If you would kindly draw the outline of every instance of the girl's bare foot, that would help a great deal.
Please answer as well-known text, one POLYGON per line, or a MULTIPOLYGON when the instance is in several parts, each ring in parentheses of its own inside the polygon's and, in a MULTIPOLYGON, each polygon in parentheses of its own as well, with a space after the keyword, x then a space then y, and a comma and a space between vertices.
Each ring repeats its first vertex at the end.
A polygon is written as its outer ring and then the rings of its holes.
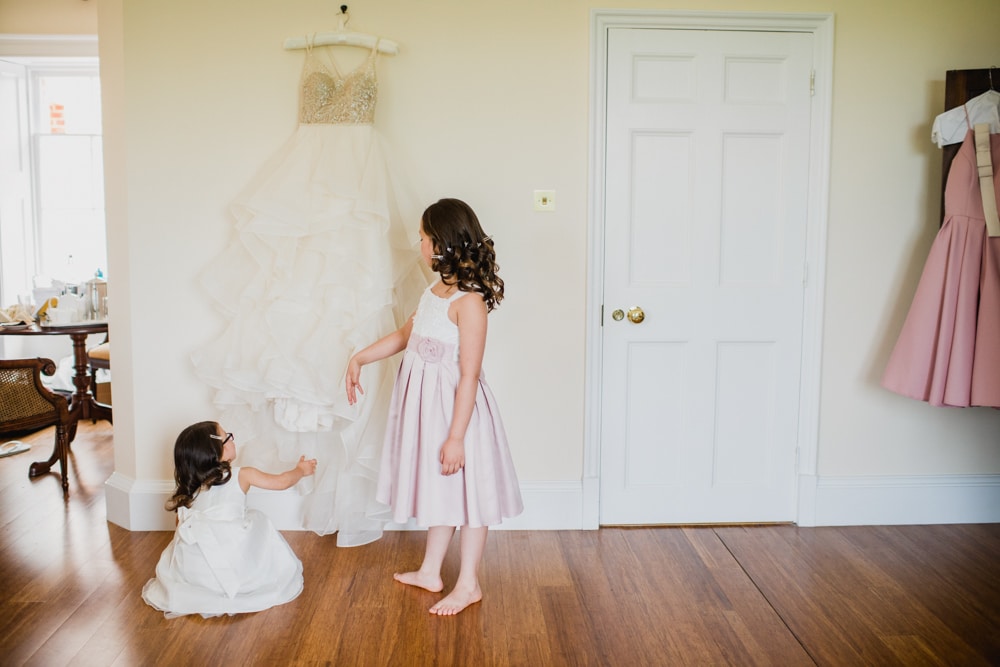
POLYGON ((392 576, 395 580, 408 585, 420 587, 432 592, 440 592, 443 588, 443 582, 440 576, 430 575, 426 575, 419 571, 400 573, 396 573, 392 576))
POLYGON ((481 589, 477 586, 470 589, 457 586, 444 598, 429 609, 430 613, 438 615, 456 615, 468 606, 478 602, 482 599, 481 589))

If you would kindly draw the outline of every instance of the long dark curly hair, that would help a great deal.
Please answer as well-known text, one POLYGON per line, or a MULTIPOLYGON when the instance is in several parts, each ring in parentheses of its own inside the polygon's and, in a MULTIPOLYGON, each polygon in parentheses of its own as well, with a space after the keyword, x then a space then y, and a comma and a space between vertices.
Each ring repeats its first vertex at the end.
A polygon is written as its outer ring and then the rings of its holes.
POLYGON ((219 425, 212 421, 203 421, 187 427, 177 437, 174 448, 175 478, 177 488, 173 495, 166 503, 166 510, 174 511, 179 507, 189 508, 200 490, 213 486, 224 484, 230 480, 232 474, 230 462, 222 460, 223 450, 223 440, 211 436, 217 436, 219 425))
POLYGON ((441 275, 442 282, 449 285, 456 285, 460 291, 479 293, 486 304, 488 311, 492 311, 504 297, 504 282, 497 274, 499 267, 497 263, 493 241, 484 232, 474 211, 463 201, 446 197, 429 206, 422 215, 421 223, 424 234, 431 239, 435 253, 432 257, 431 269, 441 275))

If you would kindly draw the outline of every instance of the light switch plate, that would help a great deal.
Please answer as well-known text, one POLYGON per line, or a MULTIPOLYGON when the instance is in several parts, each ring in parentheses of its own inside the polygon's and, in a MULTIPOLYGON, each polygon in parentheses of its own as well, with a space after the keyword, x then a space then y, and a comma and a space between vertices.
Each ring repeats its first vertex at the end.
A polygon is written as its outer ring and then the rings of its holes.
POLYGON ((555 211, 555 190, 534 190, 534 211, 555 211))

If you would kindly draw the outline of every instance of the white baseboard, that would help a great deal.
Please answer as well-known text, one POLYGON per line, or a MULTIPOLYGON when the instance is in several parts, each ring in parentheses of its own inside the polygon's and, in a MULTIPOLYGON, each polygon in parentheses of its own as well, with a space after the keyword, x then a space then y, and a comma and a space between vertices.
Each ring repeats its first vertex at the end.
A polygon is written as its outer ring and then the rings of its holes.
MULTIPOLYGON (((1000 523, 1000 475, 880 476, 822 477, 804 475, 800 477, 798 526, 881 525, 975 523, 1000 523)), ((524 530, 596 530, 596 508, 584 503, 585 498, 594 499, 596 492, 584 493, 584 482, 525 482, 521 488, 525 509, 520 516, 505 521, 495 529, 524 530)), ((129 530, 138 531, 174 530, 174 514, 163 509, 174 488, 172 480, 135 481, 116 472, 106 483, 107 520, 129 530)), ((253 489, 248 496, 248 506, 265 512, 279 530, 302 530, 302 497, 292 490, 279 492, 253 489)), ((412 529, 410 525, 388 524, 387 530, 412 529)))
MULTIPOLYGON (((116 472, 106 483, 107 516, 109 521, 132 531, 174 530, 175 514, 164 509, 164 504, 174 491, 173 481, 134 481, 116 472)), ((525 509, 520 516, 506 520, 494 529, 527 530, 578 530, 584 527, 581 482, 525 482, 520 485, 525 509)), ((248 495, 247 506, 265 512, 279 530, 302 530, 303 497, 294 491, 271 491, 252 489, 248 495)), ((410 525, 388 524, 386 530, 404 530, 414 528, 410 525)))
POLYGON ((105 484, 106 513, 108 521, 132 531, 144 531, 173 530, 175 526, 175 514, 165 510, 164 504, 174 491, 175 485, 172 480, 134 480, 115 471, 105 484))
POLYGON ((921 475, 917 476, 858 476, 846 477, 824 476, 818 477, 804 476, 800 485, 800 526, 883 525, 904 525, 1000 522, 1000 475, 921 475))
POLYGON ((525 510, 520 516, 504 521, 497 529, 528 530, 579 530, 584 528, 582 483, 578 481, 568 482, 521 482, 521 491, 525 510))

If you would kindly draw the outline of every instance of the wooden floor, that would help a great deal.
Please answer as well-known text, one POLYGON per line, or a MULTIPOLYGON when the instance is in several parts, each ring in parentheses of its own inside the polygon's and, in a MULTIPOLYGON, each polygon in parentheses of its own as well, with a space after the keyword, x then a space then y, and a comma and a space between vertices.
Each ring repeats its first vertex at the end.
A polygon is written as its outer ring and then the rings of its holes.
MULTIPOLYGON (((390 532, 378 543, 350 549, 336 548, 334 539, 300 531, 284 534, 305 565, 305 592, 294 602, 256 614, 210 619, 191 617, 169 620, 143 603, 139 592, 172 534, 165 532, 130 532, 106 522, 103 484, 112 471, 110 426, 82 424, 71 461, 70 498, 64 503, 56 475, 28 480, 28 465, 51 452, 51 429, 28 436, 32 451, 0 460, 0 660, 3 665, 509 665, 1000 665, 1000 525, 899 526, 807 529, 794 526, 612 529, 593 531, 492 531, 482 570, 483 602, 452 618, 433 617, 425 611, 440 596, 394 583, 391 572, 418 565, 424 544, 422 532, 390 532)), ((445 576, 453 581, 458 567, 455 549, 446 563, 445 576)))

